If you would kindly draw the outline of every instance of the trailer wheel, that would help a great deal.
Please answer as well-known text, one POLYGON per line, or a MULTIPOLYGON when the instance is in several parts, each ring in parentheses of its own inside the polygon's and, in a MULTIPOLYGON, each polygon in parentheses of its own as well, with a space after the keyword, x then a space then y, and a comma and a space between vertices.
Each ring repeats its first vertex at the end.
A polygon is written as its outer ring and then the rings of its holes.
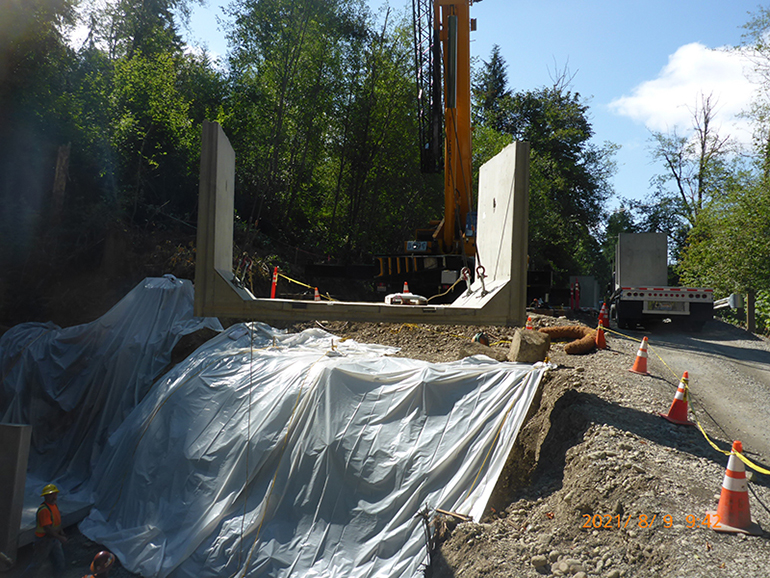
POLYGON ((615 320, 616 324, 619 329, 629 329, 629 324, 625 318, 621 318, 618 313, 618 306, 614 303, 610 305, 610 318, 615 320))

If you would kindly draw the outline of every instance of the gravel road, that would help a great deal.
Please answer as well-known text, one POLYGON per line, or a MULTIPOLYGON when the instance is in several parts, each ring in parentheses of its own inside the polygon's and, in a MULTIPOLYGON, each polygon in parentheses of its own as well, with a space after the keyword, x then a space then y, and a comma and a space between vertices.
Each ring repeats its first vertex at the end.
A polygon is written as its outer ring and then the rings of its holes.
MULTIPOLYGON (((702 333, 693 334, 671 330, 658 330, 648 333, 651 355, 658 354, 666 363, 681 376, 681 372, 688 371, 693 407, 706 420, 710 421, 727 439, 741 440, 748 455, 770 457, 770 342, 725 323, 712 322, 707 324, 702 333)), ((626 332, 641 339, 642 332, 626 332)))

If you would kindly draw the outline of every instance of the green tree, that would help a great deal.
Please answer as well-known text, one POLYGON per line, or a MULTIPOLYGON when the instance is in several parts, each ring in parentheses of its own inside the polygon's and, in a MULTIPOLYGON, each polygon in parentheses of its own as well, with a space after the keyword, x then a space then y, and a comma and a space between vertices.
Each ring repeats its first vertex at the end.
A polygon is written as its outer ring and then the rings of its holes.
POLYGON ((743 35, 742 48, 748 48, 747 54, 752 58, 754 78, 758 80, 758 90, 750 109, 746 114, 754 122, 754 144, 755 152, 760 161, 760 169, 765 180, 770 179, 770 42, 768 42, 768 32, 770 32, 770 8, 759 6, 756 12, 752 14, 750 19, 744 26, 745 31, 743 35))
POLYGON ((530 142, 530 224, 529 255, 531 269, 554 271, 556 285, 565 285, 570 274, 593 274, 602 281, 609 280, 609 264, 603 257, 598 239, 604 214, 604 205, 612 190, 610 180, 615 170, 613 158, 618 146, 608 143, 598 146, 591 142, 593 131, 588 116, 588 108, 579 94, 569 89, 570 79, 564 70, 551 86, 529 91, 511 92, 507 87, 504 61, 495 46, 489 59, 477 73, 473 91, 475 118, 480 124, 474 128, 474 161, 476 175, 479 166, 513 140, 530 142))
POLYGON ((392 25, 388 13, 379 32, 368 34, 356 49, 349 53, 347 68, 349 73, 342 90, 347 99, 340 101, 342 113, 334 123, 333 134, 340 137, 334 141, 339 154, 329 230, 334 234, 345 230, 345 250, 359 256, 365 253, 400 251, 404 239, 411 238, 415 229, 441 214, 440 184, 429 176, 425 178, 419 172, 417 125, 412 115, 405 113, 412 109, 415 96, 411 65, 410 30, 404 21, 392 25), (436 189, 426 189, 426 182, 436 182, 436 189))
POLYGON ((66 144, 69 135, 63 122, 72 106, 67 76, 74 66, 74 55, 65 42, 65 34, 75 21, 74 2, 69 0, 30 0, 23 2, 4 2, 0 19, 0 143, 0 207, 0 267, 7 268, 24 262, 36 246, 38 237, 46 229, 53 174, 58 147, 66 144))
MULTIPOLYGON (((179 190, 180 182, 190 186, 191 172, 194 168, 192 151, 197 150, 193 143, 198 137, 198 129, 190 120, 190 103, 179 91, 177 85, 178 75, 177 60, 170 53, 160 53, 152 58, 136 52, 132 57, 119 60, 115 65, 114 83, 110 98, 110 130, 113 148, 120 154, 119 180, 122 184, 122 203, 132 221, 140 215, 146 217, 151 206, 160 207, 171 201, 181 201, 179 197, 190 192, 179 190)), ((188 199, 187 208, 191 208, 193 199, 188 199)), ((183 207, 173 206, 176 211, 183 207)))
POLYGON ((239 159, 240 210, 264 232, 354 261, 373 251, 392 251, 413 233, 414 226, 442 196, 424 193, 424 181, 419 172, 416 122, 413 114, 415 93, 411 63, 412 53, 410 29, 387 13, 376 31, 371 14, 362 2, 349 0, 327 1, 239 0, 230 7, 234 21, 229 33, 231 95, 225 111, 225 124, 239 159))
POLYGON ((736 171, 736 175, 729 182, 726 194, 715 200, 702 213, 697 226, 692 231, 679 266, 682 282, 690 284, 700 284, 713 287, 721 294, 726 294, 770 287, 770 189, 764 179, 756 179, 749 173, 736 171))
POLYGON ((484 61, 481 69, 476 72, 472 88, 473 106, 473 117, 475 125, 491 128, 499 132, 504 132, 509 126, 506 116, 506 111, 511 94, 507 86, 507 75, 505 59, 501 56, 499 45, 495 44, 492 49, 489 62, 484 61))
POLYGON ((82 71, 77 80, 83 83, 80 98, 84 102, 83 113, 89 120, 82 125, 89 134, 81 152, 85 163, 97 165, 99 178, 91 182, 99 191, 103 205, 113 219, 124 217, 130 222, 147 223, 161 212, 185 216, 194 211, 198 160, 200 122, 205 118, 217 118, 224 98, 224 82, 205 54, 185 53, 178 33, 179 19, 184 20, 197 0, 122 0, 102 5, 92 5, 85 15, 90 33, 79 54, 82 71))
MULTIPOLYGON (((345 9, 349 3, 342 1, 330 2, 271 0, 238 0, 229 9, 234 21, 229 31, 231 82, 233 89, 226 125, 232 132, 242 168, 240 172, 241 189, 252 201, 250 221, 261 220, 263 228, 279 222, 289 230, 301 228, 308 223, 302 213, 305 197, 312 194, 312 172, 323 152, 323 134, 328 122, 341 68, 340 51, 348 32, 355 33, 356 23, 345 9)), ((279 233, 281 228, 275 227, 272 232, 279 233)))
POLYGON ((146 57, 160 52, 181 51, 183 46, 178 30, 180 21, 187 22, 194 4, 203 4, 203 0, 120 0, 103 4, 94 3, 86 7, 85 18, 89 32, 86 44, 95 45, 106 52, 109 58, 113 60, 124 57, 129 59, 137 53, 143 53, 146 57))
POLYGON ((588 107, 583 103, 579 94, 571 91, 560 81, 550 87, 514 94, 509 107, 510 130, 516 140, 529 141, 531 145, 530 226, 529 254, 532 268, 552 269, 559 281, 565 281, 568 274, 592 274, 601 280, 608 276, 608 265, 604 263, 597 238, 603 215, 603 207, 612 190, 610 179, 615 169, 613 158, 617 147, 609 142, 599 147, 590 141, 593 131, 588 118, 588 107))
MULTIPOLYGON (((670 224, 667 228, 680 238, 690 228, 696 225, 698 216, 711 201, 720 194, 727 174, 727 160, 733 149, 730 139, 719 135, 713 125, 717 104, 713 97, 702 95, 692 114, 692 135, 680 136, 675 129, 668 133, 652 132, 652 159, 662 163, 665 171, 653 178, 652 183, 655 188, 652 201, 649 205, 660 217, 662 207, 669 211, 667 218, 670 224)), ((658 217, 651 215, 653 221, 658 217)))

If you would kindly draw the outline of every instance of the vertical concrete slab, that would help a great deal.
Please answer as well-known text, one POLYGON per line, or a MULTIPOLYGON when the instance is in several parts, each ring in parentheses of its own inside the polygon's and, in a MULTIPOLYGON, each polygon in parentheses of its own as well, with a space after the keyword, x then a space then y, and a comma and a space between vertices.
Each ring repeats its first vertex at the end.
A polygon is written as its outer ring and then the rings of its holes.
MULTIPOLYGON (((478 276, 472 287, 475 292, 494 289, 502 283, 506 286, 482 306, 489 314, 503 318, 507 326, 521 326, 526 320, 526 287, 529 205, 529 156, 530 148, 528 142, 515 142, 480 167, 478 206, 477 266, 482 265, 486 276, 483 289, 478 276)), ((453 305, 466 306, 470 301, 462 296, 453 305)))
POLYGON ((197 239, 196 252, 196 279, 194 308, 196 315, 203 316, 204 306, 214 301, 217 276, 205 275, 206 271, 230 272, 232 268, 233 227, 235 176, 235 153, 220 124, 203 120, 202 128, 197 239))
POLYGON ((0 424, 0 549, 15 565, 17 550, 17 537, 20 529, 24 498, 26 475, 32 428, 31 425, 0 424))
POLYGON ((529 142, 518 142, 510 145, 480 168, 479 213, 479 252, 481 264, 486 268, 486 274, 492 279, 509 279, 513 277, 520 277, 522 272, 526 273, 526 261, 528 232, 529 182, 529 142))

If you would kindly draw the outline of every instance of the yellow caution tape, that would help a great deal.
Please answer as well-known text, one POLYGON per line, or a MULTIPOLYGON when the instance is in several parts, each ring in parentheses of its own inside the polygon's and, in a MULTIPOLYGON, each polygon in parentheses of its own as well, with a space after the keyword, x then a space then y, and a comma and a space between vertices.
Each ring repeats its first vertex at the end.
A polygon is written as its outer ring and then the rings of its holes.
MULTIPOLYGON (((764 468, 755 464, 741 453, 737 452, 733 450, 729 451, 723 450, 720 448, 713 442, 705 431, 697 417, 694 410, 691 410, 695 419, 696 425, 706 440, 712 448, 721 453, 728 456, 731 455, 735 455, 746 465, 752 469, 763 474, 770 475, 770 470, 764 468)), ((684 385, 685 392, 684 396, 686 401, 689 400, 689 389, 687 384, 684 385)))
POLYGON ((314 289, 314 287, 296 280, 289 277, 279 272, 278 275, 283 278, 291 282, 296 284, 310 289, 314 289))
MULTIPOLYGON (((315 290, 317 288, 291 278, 279 272, 278 275, 288 281, 309 289, 315 290)), ((325 295, 319 293, 319 296, 329 301, 337 301, 327 294, 325 295)))
POLYGON ((741 453, 732 451, 732 453, 738 457, 746 465, 752 469, 763 474, 770 475, 770 470, 761 467, 757 465, 752 462, 741 453))

